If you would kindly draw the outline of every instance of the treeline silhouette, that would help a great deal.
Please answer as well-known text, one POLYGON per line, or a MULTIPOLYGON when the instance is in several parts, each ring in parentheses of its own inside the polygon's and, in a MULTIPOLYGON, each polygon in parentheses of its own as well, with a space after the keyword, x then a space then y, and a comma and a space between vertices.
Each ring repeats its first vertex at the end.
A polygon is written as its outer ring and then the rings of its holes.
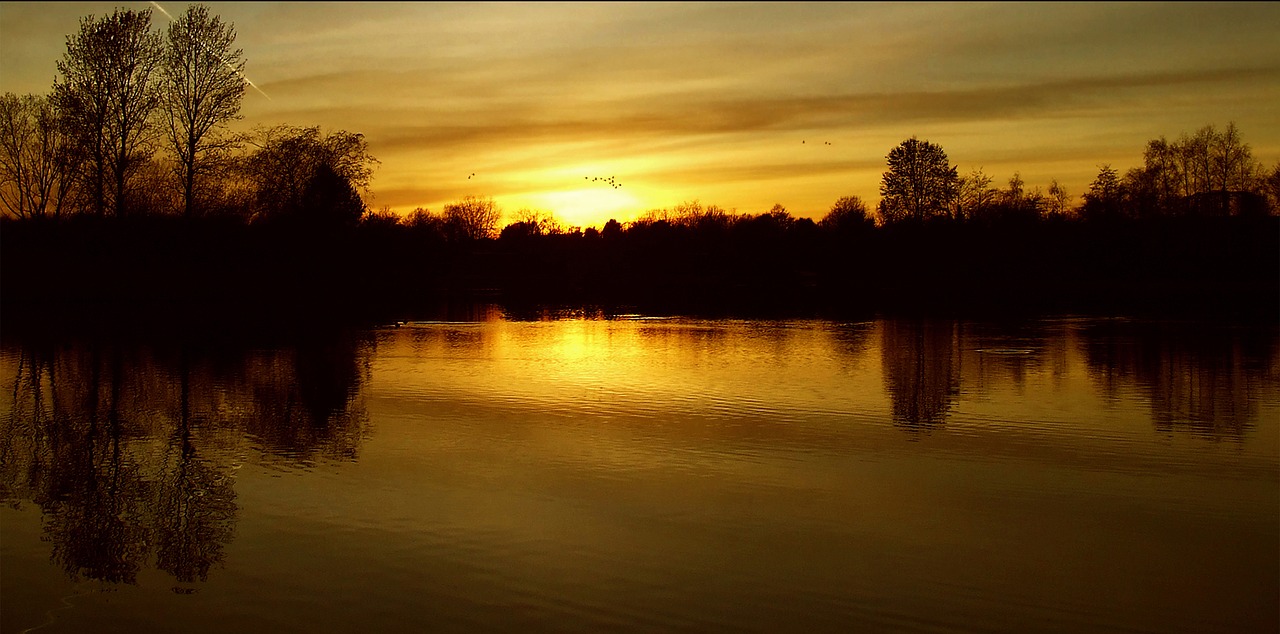
POLYGON ((105 218, 78 216, 55 222, 7 221, 0 225, 0 270, 5 318, 82 319, 109 315, 181 321, 198 319, 405 318, 438 301, 487 299, 518 303, 576 303, 631 306, 658 311, 790 311, 926 309, 1226 311, 1270 315, 1277 313, 1280 219, 1272 215, 1083 220, 1057 219, 982 223, 948 219, 880 226, 818 223, 777 211, 756 216, 736 216, 690 204, 677 216, 607 224, 604 229, 547 234, 509 228, 496 238, 475 238, 451 233, 442 225, 368 221, 348 226, 307 226, 166 217, 105 218))
POLYGON ((900 308, 1221 310, 1277 313, 1280 168, 1263 169, 1234 125, 1148 142, 1141 166, 1124 174, 1104 165, 1079 204, 1055 180, 1044 193, 1014 174, 1001 189, 979 168, 962 177, 939 145, 912 137, 890 151, 875 211, 855 196, 841 197, 819 221, 794 216, 780 205, 757 215, 691 202, 599 228, 564 227, 547 212, 521 210, 506 227, 492 198, 471 196, 446 205, 439 214, 421 208, 406 217, 367 208, 368 188, 376 161, 360 133, 281 125, 241 135, 228 131, 249 83, 233 29, 197 3, 160 33, 151 30, 151 11, 118 10, 110 16, 85 18, 68 41, 51 94, 0 97, 0 279, 5 317, 164 319, 392 318, 447 299, 500 298, 509 303, 614 303, 656 310, 814 311, 900 308))

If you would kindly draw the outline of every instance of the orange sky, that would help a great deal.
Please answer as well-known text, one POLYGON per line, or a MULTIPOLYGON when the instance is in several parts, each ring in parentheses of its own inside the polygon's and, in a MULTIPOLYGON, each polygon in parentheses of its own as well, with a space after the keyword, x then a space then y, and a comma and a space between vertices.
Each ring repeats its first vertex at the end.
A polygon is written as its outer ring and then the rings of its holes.
MULTIPOLYGON (((568 225, 592 226, 693 200, 744 213, 761 213, 779 202, 795 215, 820 218, 840 196, 857 195, 874 205, 887 151, 912 135, 940 144, 963 175, 979 166, 1001 186, 1017 170, 1030 190, 1056 179, 1078 198, 1105 162, 1123 171, 1140 163, 1146 140, 1235 122, 1257 158, 1270 166, 1280 159, 1280 3, 1174 3, 1097 4, 587 3, 211 3, 210 10, 236 26, 250 79, 266 93, 247 92, 240 127, 287 124, 363 133, 380 164, 373 181, 371 206, 405 213, 419 206, 435 211, 465 195, 492 196, 510 219, 522 208, 551 212, 568 225), (589 179, 613 177, 619 188, 589 179)), ((66 43, 81 17, 108 14, 116 7, 148 9, 146 2, 35 4, 0 2, 0 91, 47 94, 66 43)), ((186 3, 160 3, 172 15, 185 11, 186 3)), ((157 28, 168 20, 156 10, 157 28)))

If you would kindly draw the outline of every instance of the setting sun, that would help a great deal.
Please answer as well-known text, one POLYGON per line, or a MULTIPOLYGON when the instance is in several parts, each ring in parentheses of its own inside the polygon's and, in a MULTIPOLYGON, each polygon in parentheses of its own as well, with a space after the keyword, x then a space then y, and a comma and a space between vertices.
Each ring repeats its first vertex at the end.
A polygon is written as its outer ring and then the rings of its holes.
POLYGON ((630 193, 606 186, 585 186, 577 189, 532 193, 528 198, 531 208, 550 210, 558 220, 568 226, 588 227, 602 224, 601 218, 608 219, 630 220, 640 212, 643 203, 630 193))

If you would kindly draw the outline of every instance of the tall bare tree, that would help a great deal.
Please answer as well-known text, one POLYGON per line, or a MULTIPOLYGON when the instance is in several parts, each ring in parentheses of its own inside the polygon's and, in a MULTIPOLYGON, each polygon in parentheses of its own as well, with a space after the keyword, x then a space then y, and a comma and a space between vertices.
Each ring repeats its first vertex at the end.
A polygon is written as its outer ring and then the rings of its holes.
POLYGON ((74 174, 71 164, 67 138, 61 125, 56 111, 48 98, 30 94, 19 97, 11 92, 0 96, 0 203, 9 214, 19 217, 59 216, 63 210, 71 191, 74 174))
POLYGON ((223 22, 203 5, 189 5, 187 12, 172 22, 167 29, 161 76, 164 131, 177 160, 177 170, 183 193, 183 214, 189 218, 194 213, 197 182, 221 154, 236 147, 240 142, 236 136, 224 133, 226 124, 240 117, 240 108, 245 90, 243 50, 233 48, 236 35, 234 26, 223 22))
POLYGON ((953 200, 953 213, 955 218, 959 220, 976 218, 980 216, 993 205, 999 191, 992 187, 993 177, 987 175, 980 166, 971 170, 970 174, 957 178, 955 190, 956 194, 953 200))
POLYGON ((1194 212, 1207 204, 1219 210, 1228 209, 1230 197, 1257 190, 1261 165, 1252 155, 1250 146, 1242 140, 1238 129, 1232 121, 1221 133, 1212 125, 1203 126, 1193 135, 1183 134, 1173 143, 1163 137, 1148 142, 1144 155, 1144 167, 1131 170, 1124 180, 1134 204, 1152 213, 1175 214, 1194 212))
POLYGON ((150 29, 151 10, 118 10, 104 18, 87 17, 81 20, 79 33, 67 36, 67 50, 57 66, 60 75, 53 87, 54 102, 71 126, 91 171, 90 186, 94 211, 100 215, 106 212, 109 195, 117 216, 124 214, 126 208, 127 180, 132 166, 147 156, 150 137, 149 118, 159 103, 159 94, 153 74, 163 56, 160 35, 150 29))
POLYGON ((496 231, 502 215, 500 210, 496 207, 492 198, 482 198, 474 196, 466 196, 461 201, 444 205, 444 213, 446 224, 454 228, 461 237, 475 240, 492 237, 496 231))
POLYGON ((1211 151, 1216 183, 1219 189, 1226 191, 1244 191, 1249 190, 1256 173, 1256 167, 1249 145, 1242 141, 1239 131, 1234 122, 1229 122, 1225 130, 1212 138, 1211 151))

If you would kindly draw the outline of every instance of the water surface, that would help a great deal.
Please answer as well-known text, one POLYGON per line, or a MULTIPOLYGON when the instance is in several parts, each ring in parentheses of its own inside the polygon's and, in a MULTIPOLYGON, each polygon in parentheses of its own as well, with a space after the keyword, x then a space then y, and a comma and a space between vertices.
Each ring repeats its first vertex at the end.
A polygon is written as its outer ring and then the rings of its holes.
POLYGON ((173 338, 7 337, 0 358, 0 536, 3 632, 685 631, 1264 632, 1280 629, 1280 378, 1274 325, 1062 317, 1005 323, 891 319, 857 322, 563 316, 526 322, 494 312, 466 322, 437 321, 262 339, 195 333, 173 338))

